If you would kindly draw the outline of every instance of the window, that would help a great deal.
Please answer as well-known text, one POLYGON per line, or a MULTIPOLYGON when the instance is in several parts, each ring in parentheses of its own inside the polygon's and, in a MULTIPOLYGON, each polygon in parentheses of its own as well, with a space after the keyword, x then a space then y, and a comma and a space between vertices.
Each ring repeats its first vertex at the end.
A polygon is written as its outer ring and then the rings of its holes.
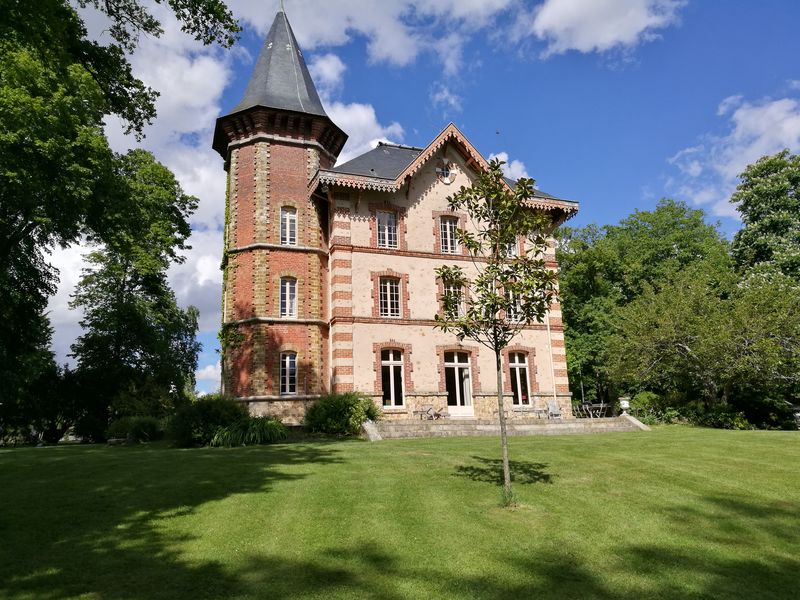
POLYGON ((444 286, 444 296, 453 297, 457 303, 457 314, 459 317, 464 316, 466 312, 464 298, 463 288, 460 287, 453 284, 448 284, 444 286))
POLYGON ((400 317, 400 307, 399 280, 395 278, 389 278, 381 277, 379 283, 379 313, 381 317, 400 317))
POLYGON ((516 240, 506 244, 506 256, 510 257, 514 257, 518 256, 518 244, 516 240))
POLYGON ((297 212, 295 208, 291 207, 282 207, 280 217, 280 245, 297 245, 297 212))
POLYGON ((383 407, 398 407, 403 406, 403 356, 401 350, 387 349, 381 350, 381 369, 383 400, 383 407))
POLYGON ((383 211, 378 211, 376 216, 377 222, 377 243, 378 247, 387 248, 398 248, 397 227, 397 221, 395 212, 383 211))
POLYGON ((456 235, 458 227, 458 218, 454 217, 441 217, 440 224, 441 248, 441 253, 452 254, 458 253, 458 243, 456 235))
POLYGON ((280 317, 296 317, 297 315, 296 279, 289 277, 281 278, 280 287, 280 317))
POLYGON ((444 352, 445 381, 448 398, 447 402, 449 406, 471 406, 471 388, 470 375, 469 354, 465 352, 444 352))
POLYGON ((520 352, 513 352, 509 354, 509 362, 512 392, 513 396, 513 405, 530 405, 528 385, 528 377, 526 355, 520 352))
POLYGON ((506 296, 509 302, 507 313, 507 320, 515 322, 522 320, 523 316, 521 301, 515 292, 507 291, 506 296))
POLYGON ((297 393, 296 386, 297 374, 296 353, 292 352, 280 353, 280 395, 293 395, 297 393))

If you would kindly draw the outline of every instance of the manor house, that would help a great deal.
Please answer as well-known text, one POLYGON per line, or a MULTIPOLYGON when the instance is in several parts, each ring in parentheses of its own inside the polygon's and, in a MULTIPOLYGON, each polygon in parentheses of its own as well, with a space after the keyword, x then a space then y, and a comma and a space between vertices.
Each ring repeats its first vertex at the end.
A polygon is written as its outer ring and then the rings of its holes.
MULTIPOLYGON (((241 102, 230 113, 218 118, 212 147, 223 157, 228 176, 224 246, 223 323, 223 391, 249 404, 251 413, 276 415, 288 423, 301 423, 306 406, 324 393, 356 390, 372 396, 388 419, 409 419, 420 406, 431 404, 455 418, 497 418, 494 353, 477 344, 434 329, 434 314, 441 309, 442 284, 435 275, 436 266, 460 263, 468 272, 472 261, 455 237, 456 228, 470 228, 466 215, 448 210, 447 197, 472 182, 488 162, 452 123, 424 148, 385 143, 343 164, 335 163, 348 137, 325 112, 286 16, 281 10, 275 17, 241 102)), ((551 399, 559 402, 566 418, 571 416, 561 309, 554 303, 544 323, 527 326, 504 352, 504 384, 510 419, 525 416, 551 399)), ((548 211, 557 225, 577 213, 577 204, 537 191, 531 210, 548 211)), ((545 257, 549 268, 557 269, 552 239, 545 257)), ((526 241, 520 237, 517 250, 522 251, 526 241)))

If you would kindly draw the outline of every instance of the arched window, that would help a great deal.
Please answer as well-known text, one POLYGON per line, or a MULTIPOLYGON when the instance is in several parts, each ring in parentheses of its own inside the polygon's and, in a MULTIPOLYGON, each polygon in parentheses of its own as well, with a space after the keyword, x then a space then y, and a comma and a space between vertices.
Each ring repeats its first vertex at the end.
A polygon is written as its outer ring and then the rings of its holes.
POLYGON ((393 349, 383 349, 381 352, 381 385, 383 397, 383 406, 388 407, 400 407, 404 405, 403 380, 403 354, 401 350, 393 349))
POLYGON ((509 366, 513 399, 513 405, 530 405, 530 398, 528 386, 528 379, 527 358, 525 354, 521 352, 511 352, 509 355, 509 366))
POLYGON ((293 207, 282 207, 280 214, 280 244, 293 246, 297 244, 297 210, 293 207))
POLYGON ((292 352, 280 353, 280 395, 293 395, 297 393, 297 372, 296 353, 292 352))
POLYGON ((280 316, 290 318, 297 316, 297 299, 296 292, 297 282, 295 278, 289 277, 283 277, 280 281, 280 316))

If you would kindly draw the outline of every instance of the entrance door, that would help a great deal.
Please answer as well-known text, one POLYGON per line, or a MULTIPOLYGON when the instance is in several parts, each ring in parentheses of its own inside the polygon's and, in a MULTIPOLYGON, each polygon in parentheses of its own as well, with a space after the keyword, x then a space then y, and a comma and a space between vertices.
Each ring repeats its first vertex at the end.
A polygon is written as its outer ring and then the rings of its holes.
POLYGON ((470 373, 469 353, 464 352, 445 352, 444 357, 445 379, 447 394, 448 413, 453 417, 472 417, 474 413, 472 401, 472 387, 470 373))

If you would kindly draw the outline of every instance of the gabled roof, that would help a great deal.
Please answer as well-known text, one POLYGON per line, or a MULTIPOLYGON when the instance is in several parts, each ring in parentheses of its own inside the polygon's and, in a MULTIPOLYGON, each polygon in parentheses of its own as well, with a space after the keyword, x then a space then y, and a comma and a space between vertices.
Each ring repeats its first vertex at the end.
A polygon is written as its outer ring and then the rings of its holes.
POLYGON ((276 15, 257 60, 252 75, 242 99, 229 114, 233 114, 257 106, 291 111, 322 116, 327 116, 285 13, 281 10, 276 15))
POLYGON ((395 179, 424 149, 407 146, 397 145, 383 142, 379 142, 377 147, 341 165, 334 167, 332 171, 338 173, 356 175, 386 179, 395 179))
MULTIPOLYGON (((375 148, 343 164, 330 169, 320 169, 309 185, 309 194, 313 193, 319 185, 330 185, 386 192, 398 191, 404 184, 407 178, 411 177, 446 144, 451 144, 461 155, 468 166, 478 171, 488 169, 488 163, 452 122, 424 149, 415 147, 381 143, 375 148)), ((567 219, 577 213, 578 203, 561 199, 535 188, 531 205, 546 210, 558 209, 564 212, 567 219)), ((507 185, 512 189, 516 184, 516 180, 504 178, 507 185)))

